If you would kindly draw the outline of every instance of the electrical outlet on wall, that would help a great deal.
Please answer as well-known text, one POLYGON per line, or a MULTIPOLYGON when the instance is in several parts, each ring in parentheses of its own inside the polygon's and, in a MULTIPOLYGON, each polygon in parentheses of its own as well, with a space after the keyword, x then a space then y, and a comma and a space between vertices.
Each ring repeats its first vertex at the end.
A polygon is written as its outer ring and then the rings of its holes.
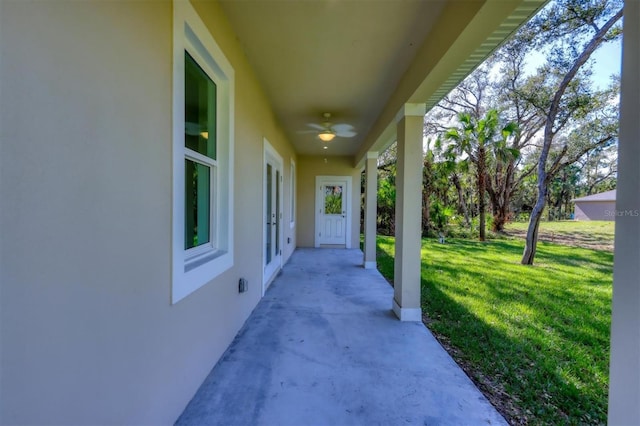
POLYGON ((240 278, 239 283, 239 293, 242 293, 247 291, 248 289, 248 281, 244 278, 240 278))

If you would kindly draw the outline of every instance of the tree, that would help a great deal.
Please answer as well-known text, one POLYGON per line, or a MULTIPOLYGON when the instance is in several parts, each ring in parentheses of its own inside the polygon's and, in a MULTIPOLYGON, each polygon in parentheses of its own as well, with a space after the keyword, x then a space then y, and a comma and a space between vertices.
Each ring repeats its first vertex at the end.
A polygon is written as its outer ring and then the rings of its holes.
POLYGON ((617 146, 613 145, 608 147, 601 147, 585 154, 585 156, 579 160, 578 164, 579 172, 580 195, 588 195, 614 189, 616 185, 617 169, 617 146))
POLYGON ((486 209, 485 200, 485 195, 487 183, 487 168, 490 163, 502 164, 510 156, 518 155, 507 146, 507 140, 516 130, 516 124, 511 122, 500 128, 498 110, 492 109, 487 112, 484 118, 476 119, 471 114, 462 112, 458 116, 458 126, 451 128, 445 133, 444 138, 452 143, 449 147, 449 153, 455 153, 460 156, 465 154, 476 167, 476 185, 478 200, 479 228, 479 241, 485 241, 486 237, 485 213, 486 209))
MULTIPOLYGON (((397 153, 397 145, 394 143, 378 157, 377 166, 377 205, 376 232, 383 235, 394 235, 395 231, 395 197, 396 191, 395 184, 397 153)), ((364 223, 364 199, 365 181, 364 172, 361 175, 361 227, 364 223)))
MULTIPOLYGON (((445 132, 450 122, 462 111, 479 120, 490 108, 498 109, 505 120, 515 122, 518 130, 510 139, 508 147, 512 153, 519 152, 531 145, 544 122, 536 108, 514 94, 514 89, 524 84, 526 63, 524 51, 518 46, 508 44, 493 55, 452 91, 427 115, 425 122, 425 134, 431 134, 445 132)), ((520 156, 508 155, 505 161, 495 162, 487 168, 486 185, 493 214, 492 229, 497 232, 503 232, 505 224, 511 216, 511 199, 520 188, 522 181, 535 171, 535 165, 528 167, 520 172, 520 156)))
POLYGON ((434 159, 433 152, 428 147, 423 159, 422 178, 422 236, 424 237, 428 236, 430 224, 430 213, 431 209, 430 202, 431 195, 433 191, 434 181, 434 172, 433 168, 434 164, 434 159))
POLYGON ((519 34, 517 43, 522 46, 527 45, 536 48, 547 48, 547 63, 532 80, 536 80, 535 90, 519 92, 520 97, 538 108, 545 118, 543 142, 537 166, 537 198, 530 217, 521 264, 533 264, 536 252, 539 224, 547 199, 547 193, 550 182, 563 167, 576 161, 593 146, 587 146, 570 156, 568 140, 576 141, 590 129, 592 138, 596 133, 596 140, 589 145, 604 145, 616 137, 611 121, 598 114, 598 107, 603 107, 592 94, 588 84, 589 69, 585 65, 595 50, 603 43, 620 35, 621 30, 618 24, 623 14, 622 3, 617 0, 557 0, 535 17, 519 34), (569 134, 552 156, 553 142, 562 134, 569 134), (582 121, 589 129, 584 129, 571 122, 575 119, 583 119, 590 115, 594 121, 582 121))
POLYGON ((550 181, 547 199, 548 221, 568 219, 570 216, 570 200, 575 197, 575 193, 579 178, 580 170, 576 164, 572 164, 565 167, 557 173, 555 177, 550 181))
POLYGON ((437 139, 435 146, 443 160, 438 165, 441 175, 445 176, 449 179, 456 189, 457 203, 457 212, 463 215, 464 225, 467 227, 471 227, 471 220, 469 214, 465 197, 465 193, 463 188, 462 179, 463 174, 469 173, 469 164, 468 159, 458 160, 457 155, 451 150, 443 150, 441 139, 437 139))
MULTIPOLYGON (((532 146, 536 139, 538 133, 544 124, 544 120, 535 107, 517 95, 517 89, 526 83, 526 50, 521 48, 517 43, 509 43, 494 54, 494 61, 499 67, 499 76, 493 83, 495 93, 493 100, 499 107, 505 120, 516 123, 518 131, 511 137, 510 148, 515 153, 520 153, 532 146)), ((502 232, 506 223, 510 218, 512 198, 517 191, 521 190, 523 182, 535 171, 535 165, 524 165, 520 163, 522 155, 508 157, 505 162, 496 164, 498 168, 488 188, 494 214, 493 221, 493 231, 502 232)))

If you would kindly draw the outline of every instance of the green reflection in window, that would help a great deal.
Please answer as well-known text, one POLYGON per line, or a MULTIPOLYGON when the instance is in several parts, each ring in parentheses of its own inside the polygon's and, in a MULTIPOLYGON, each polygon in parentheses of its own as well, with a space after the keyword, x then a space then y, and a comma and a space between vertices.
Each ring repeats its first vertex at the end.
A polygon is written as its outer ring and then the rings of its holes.
POLYGON ((211 170, 208 166, 186 159, 185 162, 185 250, 210 242, 210 237, 211 177, 211 170))
POLYGON ((185 51, 185 147, 216 160, 216 85, 189 54, 185 51))

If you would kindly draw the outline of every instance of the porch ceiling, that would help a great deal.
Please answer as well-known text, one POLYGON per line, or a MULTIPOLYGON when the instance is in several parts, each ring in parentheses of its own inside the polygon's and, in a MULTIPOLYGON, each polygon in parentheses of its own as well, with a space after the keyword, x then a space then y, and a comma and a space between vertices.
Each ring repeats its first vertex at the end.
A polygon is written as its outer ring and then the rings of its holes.
POLYGON ((357 163, 367 150, 385 148, 395 136, 392 124, 394 116, 405 102, 434 103, 485 58, 487 54, 542 4, 544 0, 316 0, 295 1, 274 0, 222 0, 221 4, 231 23, 245 52, 261 83, 287 136, 301 155, 352 155, 357 163), (335 137, 326 151, 315 133, 303 133, 309 129, 307 123, 320 123, 322 112, 331 112, 333 123, 348 123, 354 127, 358 135, 352 138, 335 137))

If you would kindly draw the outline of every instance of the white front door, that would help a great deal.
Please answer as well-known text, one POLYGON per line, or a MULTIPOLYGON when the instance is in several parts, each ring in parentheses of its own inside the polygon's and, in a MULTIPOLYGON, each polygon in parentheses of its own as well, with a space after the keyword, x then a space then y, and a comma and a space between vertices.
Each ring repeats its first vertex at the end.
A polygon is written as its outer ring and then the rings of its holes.
POLYGON ((315 246, 326 245, 343 245, 347 248, 350 248, 350 238, 348 238, 350 226, 350 187, 351 177, 344 177, 319 176, 316 180, 316 188, 317 192, 316 203, 316 231, 315 246))
POLYGON ((282 248, 283 230, 282 226, 283 214, 283 207, 282 184, 283 180, 282 171, 283 170, 282 159, 265 139, 264 189, 263 230, 263 295, 266 288, 282 265, 282 248))

